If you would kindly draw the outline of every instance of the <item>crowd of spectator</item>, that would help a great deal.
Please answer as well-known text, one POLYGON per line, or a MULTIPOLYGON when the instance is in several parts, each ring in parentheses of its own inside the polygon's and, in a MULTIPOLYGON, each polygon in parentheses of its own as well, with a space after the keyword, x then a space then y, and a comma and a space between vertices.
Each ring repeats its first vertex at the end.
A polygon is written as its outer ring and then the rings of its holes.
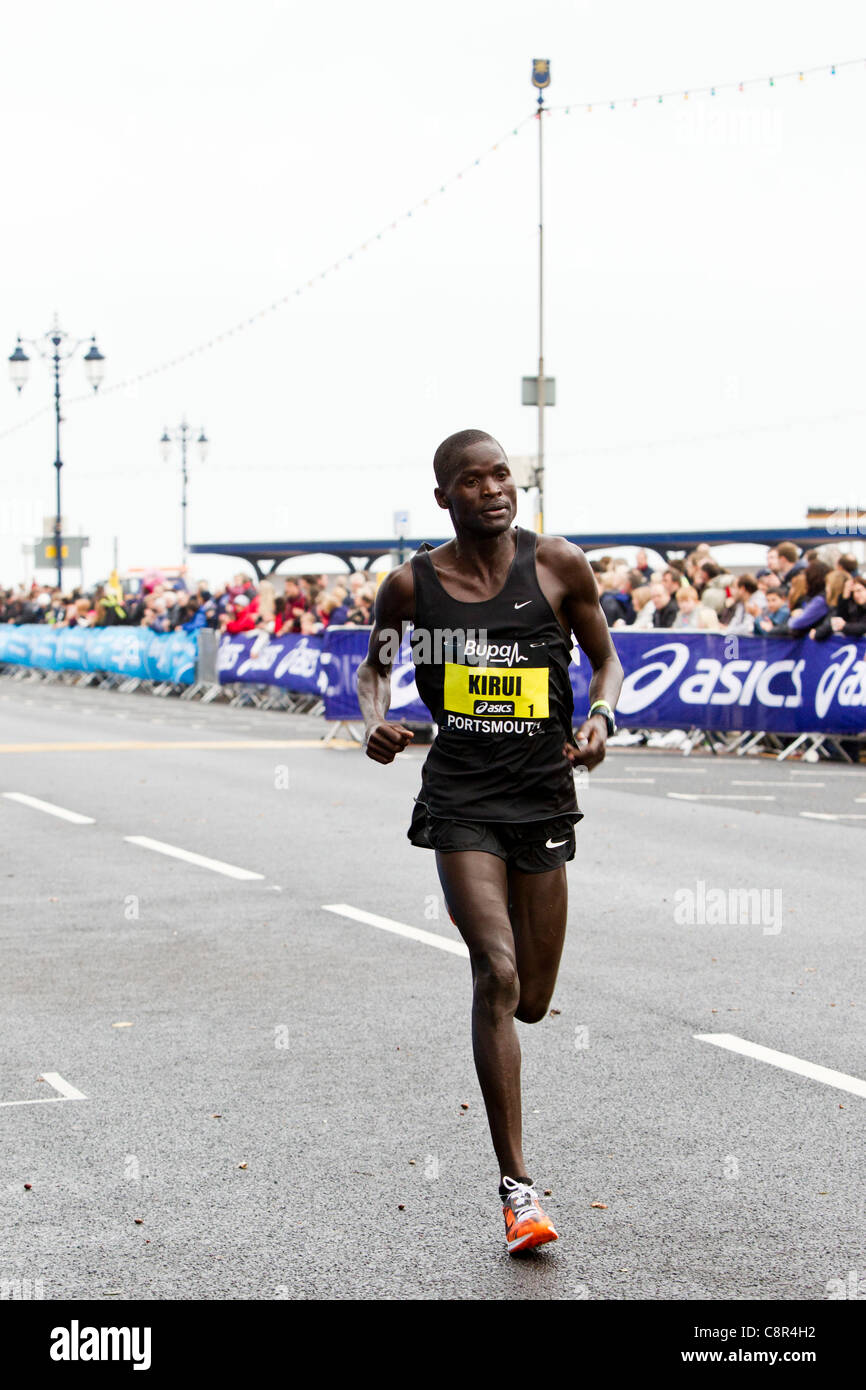
POLYGON ((633 566, 609 556, 590 561, 598 587, 600 604, 610 627, 637 630, 662 629, 716 631, 732 635, 824 639, 834 634, 855 638, 866 636, 866 576, 859 573, 856 557, 831 546, 802 553, 793 542, 784 542, 768 550, 765 567, 753 573, 732 574, 713 559, 709 545, 701 544, 683 559, 674 559, 661 569, 651 569, 645 550, 638 550, 633 566))
POLYGON ((31 586, 0 592, 0 622, 19 624, 45 623, 59 628, 123 626, 145 627, 160 634, 176 631, 194 632, 202 626, 230 634, 254 632, 272 636, 321 633, 328 625, 370 625, 375 592, 371 576, 357 572, 344 576, 316 575, 268 578, 256 584, 248 575, 238 574, 228 584, 212 589, 205 580, 188 589, 182 581, 153 578, 134 588, 111 580, 86 593, 77 589, 65 594, 58 588, 34 582, 31 586))
MULTIPOLYGON (((690 554, 653 569, 643 548, 637 551, 634 564, 610 556, 589 560, 598 584, 600 605, 612 628, 719 631, 728 634, 811 638, 819 642, 836 633, 857 639, 866 635, 866 576, 858 572, 857 558, 832 546, 803 553, 790 541, 769 549, 764 569, 735 575, 714 560, 709 545, 699 544, 690 554)), ((134 588, 113 579, 85 594, 77 589, 67 594, 45 583, 0 592, 0 622, 19 624, 45 623, 60 627, 142 626, 159 633, 208 627, 222 634, 259 633, 265 636, 321 633, 328 625, 371 624, 375 590, 371 575, 357 572, 346 575, 277 576, 257 583, 241 572, 229 583, 212 589, 205 580, 188 589, 182 581, 155 576, 134 588)))

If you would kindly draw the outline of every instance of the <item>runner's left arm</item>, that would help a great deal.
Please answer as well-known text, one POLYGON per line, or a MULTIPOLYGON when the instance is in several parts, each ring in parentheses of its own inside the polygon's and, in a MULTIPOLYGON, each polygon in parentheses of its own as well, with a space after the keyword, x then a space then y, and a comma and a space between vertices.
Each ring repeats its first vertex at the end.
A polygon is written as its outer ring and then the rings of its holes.
MULTIPOLYGON (((566 587, 562 607, 577 642, 591 664, 593 672, 589 688, 589 702, 604 701, 614 710, 620 693, 623 679, 623 670, 612 641, 609 628, 599 602, 595 576, 583 552, 571 543, 563 540, 556 544, 556 572, 566 587)), ((576 744, 565 744, 565 754, 573 764, 585 766, 590 770, 604 759, 607 736, 607 724, 599 714, 585 720, 575 732, 576 744)))

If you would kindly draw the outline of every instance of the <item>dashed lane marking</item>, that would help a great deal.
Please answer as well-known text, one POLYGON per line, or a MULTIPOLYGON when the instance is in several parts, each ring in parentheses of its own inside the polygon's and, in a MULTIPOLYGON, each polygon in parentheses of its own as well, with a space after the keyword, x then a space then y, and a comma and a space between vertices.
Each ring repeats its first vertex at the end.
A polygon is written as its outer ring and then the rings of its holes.
POLYGON ((358 909, 346 904, 322 905, 324 910, 379 929, 403 936, 460 956, 468 957, 468 949, 462 941, 458 941, 358 909))
MULTIPOLYGON (((635 771, 644 772, 648 771, 687 775, 705 775, 707 769, 697 766, 686 767, 668 766, 658 762, 648 763, 638 764, 623 764, 625 771, 635 771)), ((611 759, 612 763, 616 759, 611 759)))
POLYGON ((710 798, 715 800, 738 801, 776 801, 776 796, 772 794, 756 794, 752 795, 745 793, 730 794, 710 792, 694 793, 683 793, 667 792, 666 797, 673 799, 682 799, 692 801, 710 798))
POLYGON ((3 797, 73 823, 78 824, 95 824, 94 819, 24 793, 12 792, 3 792, 3 797))
POLYGON ((692 1036, 696 1039, 823 1083, 862 1097, 866 1097, 866 1081, 846 1074, 749 1041, 730 1034, 698 1034, 692 1036))
MULTIPOLYGON (((731 779, 731 785, 740 786, 777 786, 792 787, 790 780, 780 780, 750 778, 746 779, 731 779)), ((818 789, 823 788, 826 784, 822 782, 797 783, 798 789, 803 790, 818 789)))
POLYGON ((265 875, 251 871, 144 836, 124 836, 127 842, 195 865, 238 880, 262 880, 265 875))
POLYGON ((0 753, 71 752, 177 750, 229 750, 263 748, 360 748, 355 740, 335 739, 326 744, 322 738, 303 739, 187 740, 132 740, 59 742, 0 744, 0 753))
POLYGON ((592 783, 619 784, 633 785, 636 784, 655 784, 656 777, 613 777, 599 776, 594 773, 590 775, 592 783))
POLYGON ((56 1103, 66 1100, 84 1100, 89 1098, 62 1078, 58 1073, 50 1072, 45 1072, 40 1075, 42 1080, 52 1086, 59 1094, 55 1096, 47 1096, 29 1099, 10 1101, 0 1101, 0 1106, 5 1107, 24 1105, 48 1103, 56 1103))

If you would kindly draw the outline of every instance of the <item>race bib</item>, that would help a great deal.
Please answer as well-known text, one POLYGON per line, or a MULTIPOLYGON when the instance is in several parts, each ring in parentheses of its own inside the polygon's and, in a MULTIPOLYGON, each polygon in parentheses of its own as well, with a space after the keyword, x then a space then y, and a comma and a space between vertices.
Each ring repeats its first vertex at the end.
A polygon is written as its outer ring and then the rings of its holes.
POLYGON ((511 669, 466 665, 446 662, 444 668, 444 693, 443 706, 446 714, 481 717, 502 716, 524 719, 545 719, 549 717, 549 670, 548 666, 511 669))

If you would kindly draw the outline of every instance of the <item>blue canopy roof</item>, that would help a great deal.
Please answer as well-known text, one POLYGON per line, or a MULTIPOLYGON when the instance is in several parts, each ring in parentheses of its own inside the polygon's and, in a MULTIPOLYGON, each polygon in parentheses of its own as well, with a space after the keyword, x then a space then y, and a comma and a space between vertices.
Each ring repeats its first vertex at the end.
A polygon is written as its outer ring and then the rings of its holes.
MULTIPOLYGON (((586 551, 627 546, 646 547, 666 558, 671 552, 688 551, 703 541, 714 547, 727 544, 755 544, 769 547, 789 539, 805 549, 846 539, 825 526, 804 524, 793 528, 766 528, 649 532, 619 532, 613 531, 568 534, 566 538, 586 551)), ((346 565, 347 570, 368 568, 374 560, 402 548, 406 554, 414 553, 425 539, 432 545, 442 544, 447 537, 406 538, 402 543, 393 538, 381 539, 252 541, 196 543, 190 546, 191 553, 233 556, 250 564, 258 575, 270 573, 283 561, 305 555, 334 557, 346 565)))

